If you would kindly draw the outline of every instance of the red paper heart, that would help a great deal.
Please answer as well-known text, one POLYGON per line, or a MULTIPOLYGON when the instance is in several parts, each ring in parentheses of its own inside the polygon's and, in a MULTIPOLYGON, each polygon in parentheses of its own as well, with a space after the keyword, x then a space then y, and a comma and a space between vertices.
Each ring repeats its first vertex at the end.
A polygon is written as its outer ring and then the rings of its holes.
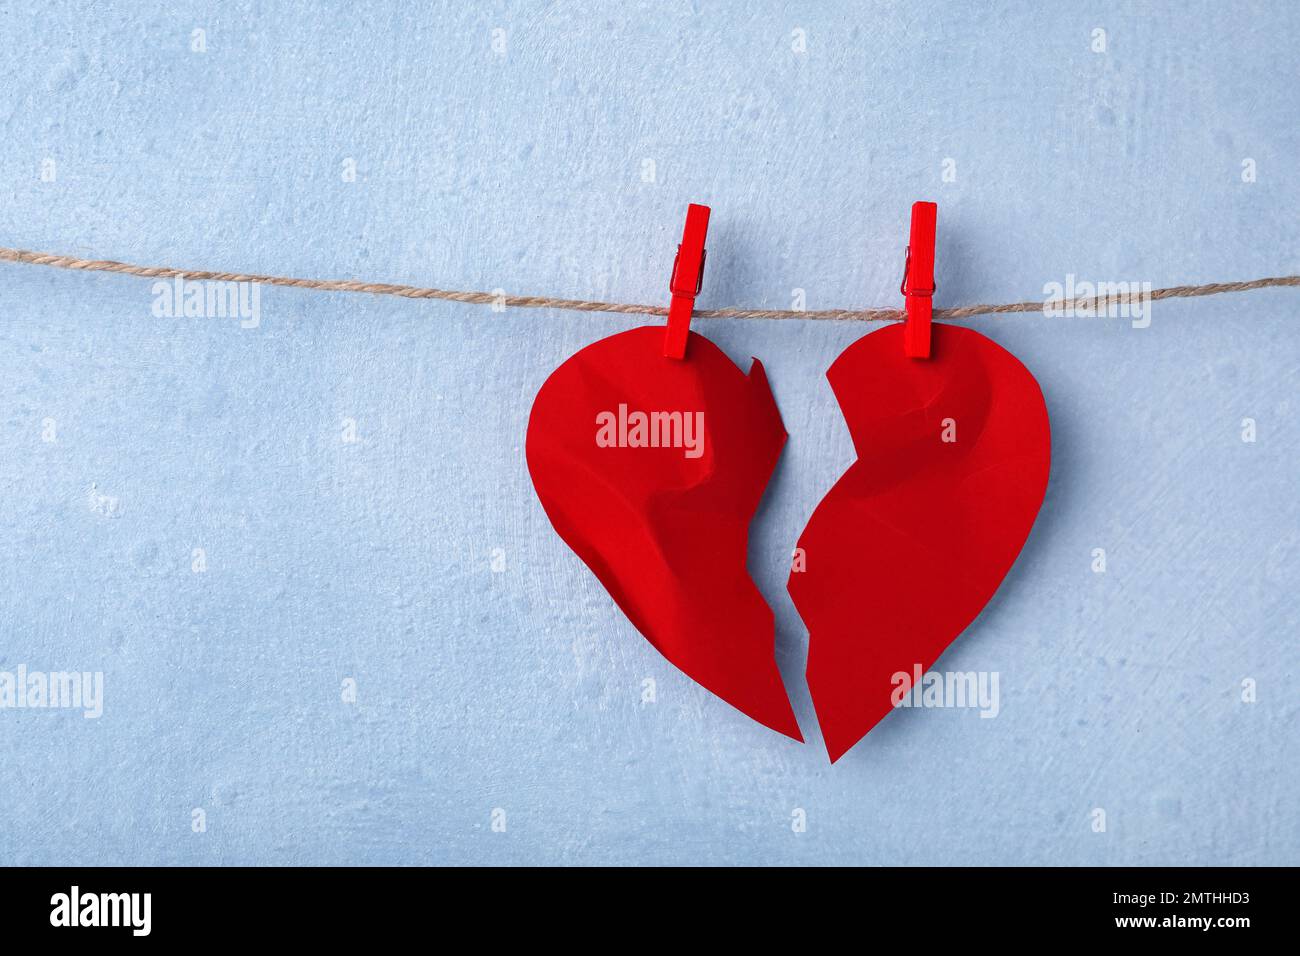
POLYGON ((649 325, 605 338, 577 352, 542 385, 531 411, 526 443, 527 464, 538 496, 556 531, 596 575, 632 623, 669 661, 706 688, 762 724, 802 741, 775 662, 773 615, 747 573, 748 528, 787 437, 761 365, 756 359, 747 377, 709 340, 692 332, 685 361, 664 358, 665 328, 649 325), (650 428, 638 428, 636 414, 682 415, 675 431, 671 418, 659 417, 650 428), (660 438, 654 445, 637 445, 638 439, 660 438))
POLYGON ((859 457, 815 509, 799 541, 805 570, 797 559, 787 587, 811 636, 806 676, 831 761, 835 761, 893 709, 897 674, 928 668, 986 605, 1018 556, 1043 501, 1050 467, 1050 433, 1046 407, 1037 381, 1014 356, 978 332, 950 325, 934 325, 931 359, 905 358, 902 323, 870 334, 847 348, 827 373, 859 457))

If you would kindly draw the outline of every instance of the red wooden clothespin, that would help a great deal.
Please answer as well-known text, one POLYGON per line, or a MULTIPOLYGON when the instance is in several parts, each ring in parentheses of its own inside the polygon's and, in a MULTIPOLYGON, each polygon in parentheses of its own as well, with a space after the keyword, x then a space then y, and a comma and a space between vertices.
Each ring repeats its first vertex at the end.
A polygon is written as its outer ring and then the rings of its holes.
POLYGON ((904 332, 904 344, 906 357, 928 359, 931 349, 932 296, 935 290, 934 272, 937 208, 935 203, 918 201, 912 205, 910 236, 905 263, 904 275, 900 289, 905 298, 907 316, 904 332))
POLYGON ((670 281, 671 300, 668 317, 664 353, 667 358, 684 359, 695 298, 701 289, 706 254, 705 243, 710 213, 710 207, 691 203, 688 208, 682 241, 678 248, 670 281))

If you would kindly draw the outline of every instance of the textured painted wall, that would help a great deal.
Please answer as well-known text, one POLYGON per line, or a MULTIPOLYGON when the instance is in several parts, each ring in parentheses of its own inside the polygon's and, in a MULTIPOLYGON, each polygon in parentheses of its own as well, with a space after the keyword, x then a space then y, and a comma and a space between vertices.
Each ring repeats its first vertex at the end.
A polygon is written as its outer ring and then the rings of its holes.
MULTIPOLYGON (((1283 290, 1157 305, 1147 330, 1116 319, 974 320, 1040 378, 1054 423, 1054 468, 1046 505, 1022 558, 987 611, 942 659, 940 669, 998 671, 1002 706, 995 720, 961 709, 898 712, 833 768, 826 764, 802 676, 807 637, 783 588, 788 552, 815 504, 853 456, 823 371, 866 327, 816 322, 700 322, 733 359, 763 358, 792 438, 752 531, 752 572, 777 613, 779 658, 810 744, 802 747, 758 727, 678 675, 631 629, 589 573, 552 532, 530 488, 521 450, 530 401, 546 375, 578 347, 634 323, 613 318, 266 289, 256 329, 225 318, 158 319, 149 281, 2 265, 0 288, 0 671, 103 671, 103 712, 0 708, 0 863, 682 862, 929 863, 1297 863, 1298 408, 1300 294, 1283 290), (642 705, 644 679, 657 681, 657 703, 642 705)), ((810 308, 896 304, 908 207, 918 197, 940 202, 939 305, 1031 299, 1065 276, 1169 285, 1297 272, 1297 12, 1294 4, 1087 5, 1051 13, 1038 5, 820 4, 813 11, 742 3, 350 5, 169 4, 167 11, 107 0, 0 15, 0 244, 153 263, 661 303, 686 202, 714 206, 703 306, 787 307, 800 288, 810 308)))

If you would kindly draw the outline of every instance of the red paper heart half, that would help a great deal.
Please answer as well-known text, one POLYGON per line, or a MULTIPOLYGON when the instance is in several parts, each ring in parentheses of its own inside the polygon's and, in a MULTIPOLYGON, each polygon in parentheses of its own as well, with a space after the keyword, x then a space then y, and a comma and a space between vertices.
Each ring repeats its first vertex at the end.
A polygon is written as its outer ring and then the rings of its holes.
POLYGON ((787 588, 811 636, 806 677, 831 761, 837 760, 900 702, 917 669, 927 670, 987 604, 1022 549, 1044 497, 1050 468, 1050 429, 1042 393, 1031 373, 1011 354, 978 332, 950 325, 934 325, 930 360, 905 357, 903 323, 867 335, 842 352, 827 374, 848 425, 858 458, 815 509, 800 539, 787 588))
POLYGON ((692 332, 684 361, 664 358, 664 327, 649 325, 602 339, 574 354, 546 380, 533 404, 525 443, 531 479, 545 511, 558 534, 590 568, 636 628, 678 669, 755 720, 797 740, 802 739, 774 659, 774 616, 747 573, 748 528, 787 437, 761 364, 755 359, 747 376, 709 340, 692 332))

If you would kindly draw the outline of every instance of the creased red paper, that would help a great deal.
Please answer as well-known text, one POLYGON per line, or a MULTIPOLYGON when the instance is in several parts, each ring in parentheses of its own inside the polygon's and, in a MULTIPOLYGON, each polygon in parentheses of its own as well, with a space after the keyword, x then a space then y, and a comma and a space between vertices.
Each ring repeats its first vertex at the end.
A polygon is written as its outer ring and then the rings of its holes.
POLYGON ((830 368, 827 375, 850 430, 858 458, 816 508, 803 532, 787 587, 811 637, 806 676, 830 758, 836 761, 893 709, 895 691, 907 686, 894 675, 927 669, 984 608, 1020 553, 1044 498, 1050 466, 1050 429, 1042 392, 1032 375, 1014 356, 978 332, 949 325, 934 324, 931 358, 921 361, 904 355, 904 324, 876 331, 851 345, 830 368))
POLYGON ((590 568, 636 628, 678 669, 756 721, 796 739, 802 739, 774 659, 774 616, 747 573, 748 528, 787 437, 761 364, 755 359, 747 376, 710 340, 692 332, 684 361, 664 358, 664 327, 648 325, 603 339, 577 352, 545 381, 532 407, 525 452, 535 489, 556 532, 590 568), (691 416, 691 434, 674 433, 670 418, 658 418, 658 447, 637 443, 634 413, 691 416))

